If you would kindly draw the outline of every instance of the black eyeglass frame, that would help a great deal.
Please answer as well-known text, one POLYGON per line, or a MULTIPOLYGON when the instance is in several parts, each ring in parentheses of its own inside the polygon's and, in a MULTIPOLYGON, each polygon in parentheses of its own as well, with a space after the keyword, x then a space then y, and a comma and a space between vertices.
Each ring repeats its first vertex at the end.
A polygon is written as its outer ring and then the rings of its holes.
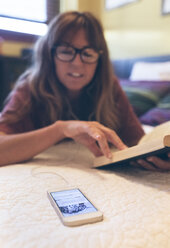
POLYGON ((92 64, 97 62, 100 56, 103 52, 102 50, 97 51, 97 50, 90 46, 86 46, 80 49, 77 48, 67 43, 61 43, 54 45, 52 49, 53 54, 58 58, 56 59, 58 59, 63 62, 72 62, 75 58, 78 55, 76 54, 80 54, 80 58, 82 62, 88 64, 92 64), (60 47, 58 46, 63 46, 70 47, 74 50, 74 54, 72 58, 69 60, 64 60, 57 56, 57 47, 60 47), (98 56, 95 61, 91 62, 84 61, 83 57, 83 53, 82 52, 87 49, 93 49, 96 53, 97 55, 98 53, 98 56))

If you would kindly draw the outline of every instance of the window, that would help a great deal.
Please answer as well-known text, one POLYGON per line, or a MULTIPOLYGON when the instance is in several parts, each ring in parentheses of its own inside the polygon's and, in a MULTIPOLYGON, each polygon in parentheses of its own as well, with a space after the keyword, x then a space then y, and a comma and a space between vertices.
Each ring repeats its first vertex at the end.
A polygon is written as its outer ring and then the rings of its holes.
POLYGON ((42 35, 46 32, 48 22, 59 12, 59 0, 4 0, 0 0, 0 36, 9 39, 15 39, 21 37, 21 41, 25 37, 26 39, 37 36, 42 35))

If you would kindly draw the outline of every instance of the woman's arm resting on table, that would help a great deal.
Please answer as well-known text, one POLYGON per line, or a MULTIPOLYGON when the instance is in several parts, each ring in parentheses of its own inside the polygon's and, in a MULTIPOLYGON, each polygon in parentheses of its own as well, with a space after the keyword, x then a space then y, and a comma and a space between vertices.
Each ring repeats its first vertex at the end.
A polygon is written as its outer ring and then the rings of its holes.
POLYGON ((60 130, 60 122, 56 123, 44 128, 37 130, 29 132, 27 132, 19 134, 0 135, 0 165, 8 164, 13 163, 24 161, 29 159, 51 146, 57 142, 64 138, 61 133, 60 130))
POLYGON ((105 154, 104 155, 111 158, 111 154, 108 143, 109 142, 115 145, 118 149, 122 149, 127 148, 114 131, 102 125, 97 122, 69 121, 58 121, 53 124, 47 127, 37 130, 20 134, 0 135, 0 165, 2 165, 24 161, 29 159, 53 145, 58 142, 65 138, 71 138, 89 148, 90 151, 96 156, 105 154))

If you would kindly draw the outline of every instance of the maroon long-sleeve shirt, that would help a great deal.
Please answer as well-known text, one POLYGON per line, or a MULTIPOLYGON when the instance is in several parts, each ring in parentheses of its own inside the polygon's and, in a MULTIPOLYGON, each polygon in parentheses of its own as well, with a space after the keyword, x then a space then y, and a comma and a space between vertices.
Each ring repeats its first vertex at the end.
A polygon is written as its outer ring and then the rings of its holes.
MULTIPOLYGON (((115 85, 114 90, 116 105, 117 106, 120 120, 120 125, 117 133, 122 140, 129 146, 136 145, 140 139, 144 134, 144 132, 139 121, 134 112, 127 98, 118 81, 115 79, 115 85)), ((32 117, 33 115, 29 112, 18 122, 8 124, 8 123, 2 121, 6 115, 15 115, 17 111, 16 110, 25 105, 25 102, 29 102, 30 96, 29 90, 28 86, 24 86, 14 92, 10 100, 4 108, 1 114, 0 121, 0 132, 3 132, 7 134, 13 134, 26 132, 31 131, 36 129, 35 121, 32 117)), ((42 110, 36 110, 40 114, 44 114, 42 110)), ((31 112, 35 112, 32 109, 31 112)), ((36 113, 33 114, 36 116, 36 113)), ((37 119, 36 122, 37 124, 37 119)))

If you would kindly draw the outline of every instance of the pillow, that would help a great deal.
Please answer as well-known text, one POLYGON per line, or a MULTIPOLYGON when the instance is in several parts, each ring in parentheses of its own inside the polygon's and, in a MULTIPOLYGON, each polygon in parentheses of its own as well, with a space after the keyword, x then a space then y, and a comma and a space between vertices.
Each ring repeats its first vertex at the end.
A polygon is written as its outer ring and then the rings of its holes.
POLYGON ((120 80, 120 83, 128 98, 137 116, 140 116, 146 112, 150 109, 156 107, 162 97, 164 97, 168 92, 169 91, 170 93, 170 82, 168 81, 136 81, 124 80, 120 80))
POLYGON ((170 120, 170 109, 161 109, 157 107, 156 107, 152 109, 147 112, 147 113, 140 117, 140 119, 141 123, 147 125, 156 126, 161 124, 165 122, 170 120))
POLYGON ((130 76, 130 80, 156 80, 157 81, 161 80, 166 81, 170 80, 170 60, 169 62, 155 63, 140 62, 136 62, 133 66, 130 76))
POLYGON ((164 97, 162 98, 158 105, 159 108, 166 109, 170 109, 170 90, 169 88, 169 93, 164 97))
POLYGON ((157 106, 150 110, 140 117, 140 120, 142 124, 146 124, 148 125, 155 126, 163 123, 170 120, 170 93, 165 96, 165 97, 161 99, 157 106))

